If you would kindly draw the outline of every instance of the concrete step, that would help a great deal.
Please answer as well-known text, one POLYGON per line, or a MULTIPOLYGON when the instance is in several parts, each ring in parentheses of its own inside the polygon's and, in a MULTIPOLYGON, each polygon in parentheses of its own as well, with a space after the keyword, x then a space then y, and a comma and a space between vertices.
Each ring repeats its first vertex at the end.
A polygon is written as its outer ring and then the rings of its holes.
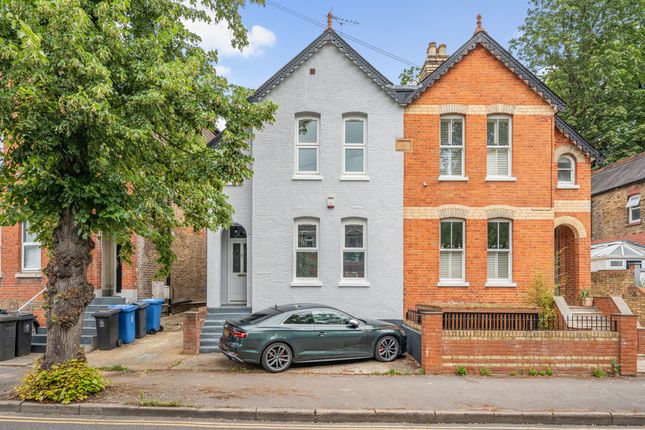
POLYGON ((223 332, 223 328, 220 326, 204 326, 202 329, 202 334, 209 334, 213 335, 214 334, 220 334, 223 332))
POLYGON ((200 346, 211 346, 218 345, 219 343, 219 338, 202 338, 200 341, 200 346))
POLYGON ((243 318, 249 314, 208 314, 205 319, 205 321, 221 321, 222 323, 227 320, 239 320, 243 318))
POLYGON ((92 327, 93 328, 83 327, 82 331, 82 335, 86 335, 95 336, 97 335, 97 331, 96 328, 92 327))
POLYGON ((33 343, 32 341, 31 348, 31 353, 45 353, 46 351, 46 343, 33 343))
POLYGON ((242 307, 224 306, 217 308, 208 308, 207 311, 208 314, 226 313, 241 314, 247 314, 251 313, 251 307, 242 307))
POLYGON ((47 333, 47 328, 45 327, 38 327, 36 331, 36 334, 41 334, 46 335, 47 333))
POLYGON ((200 353, 216 353, 220 351, 218 346, 200 346, 200 350, 199 348, 200 353))
POLYGON ((122 297, 114 296, 116 297, 95 297, 93 301, 92 300, 92 304, 100 305, 119 304, 124 304, 126 303, 126 299, 122 297))
POLYGON ((46 343, 47 335, 45 334, 35 334, 37 335, 32 335, 32 344, 35 343, 46 343))

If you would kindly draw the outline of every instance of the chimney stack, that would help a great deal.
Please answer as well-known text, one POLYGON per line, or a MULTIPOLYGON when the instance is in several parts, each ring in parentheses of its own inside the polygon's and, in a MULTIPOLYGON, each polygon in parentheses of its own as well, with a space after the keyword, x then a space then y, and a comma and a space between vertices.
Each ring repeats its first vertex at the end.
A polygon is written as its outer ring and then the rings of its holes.
POLYGON ((437 49, 437 46, 435 42, 430 42, 427 49, 427 57, 419 76, 419 82, 423 81, 429 75, 445 61, 448 57, 445 44, 440 44, 437 49))

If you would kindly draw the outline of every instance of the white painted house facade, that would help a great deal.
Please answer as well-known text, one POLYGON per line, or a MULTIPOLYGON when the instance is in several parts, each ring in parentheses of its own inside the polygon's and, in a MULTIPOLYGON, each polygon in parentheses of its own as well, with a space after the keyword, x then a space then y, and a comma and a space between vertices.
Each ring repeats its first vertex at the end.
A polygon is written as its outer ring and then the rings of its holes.
POLYGON ((240 186, 229 186, 226 191, 235 210, 234 226, 227 230, 207 232, 207 304, 209 308, 244 306, 257 310, 278 304, 308 302, 327 304, 359 316, 371 318, 402 319, 403 277, 403 152, 395 152, 395 140, 403 136, 403 107, 400 102, 406 89, 396 87, 368 63, 332 29, 328 29, 256 91, 255 100, 269 99, 278 105, 274 123, 257 133, 252 146, 254 177, 240 186))

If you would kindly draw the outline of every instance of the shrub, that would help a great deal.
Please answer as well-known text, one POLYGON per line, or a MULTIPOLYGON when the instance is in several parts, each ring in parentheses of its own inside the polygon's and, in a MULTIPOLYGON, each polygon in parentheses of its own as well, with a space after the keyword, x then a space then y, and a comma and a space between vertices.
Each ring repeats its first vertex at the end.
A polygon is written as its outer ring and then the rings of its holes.
POLYGON ((616 359, 611 359, 610 364, 611 368, 611 372, 613 376, 619 376, 621 375, 622 365, 615 360, 616 359))
POLYGON ((531 368, 533 369, 529 369, 528 374, 530 376, 539 376, 539 372, 535 369, 531 368))
POLYGON ((597 368, 592 370, 592 376, 598 378, 603 378, 606 376, 606 372, 602 369, 601 368, 597 368))
POLYGON ((485 368, 480 368, 479 372, 481 376, 491 376, 492 372, 490 368, 484 367, 485 368))
POLYGON ((547 376, 553 376, 553 370, 550 368, 548 368, 544 370, 544 375, 547 376))
POLYGON ((458 366, 456 369, 456 375, 461 376, 465 376, 469 373, 468 372, 466 368, 462 366, 458 366))
POLYGON ((48 401, 66 404, 87 399, 90 395, 98 394, 106 387, 108 383, 97 369, 89 367, 85 360, 71 360, 62 364, 54 365, 49 370, 41 369, 39 361, 34 370, 25 376, 21 385, 16 388, 17 395, 23 400, 33 400, 41 402, 48 401))
POLYGON ((555 323, 555 318, 557 315, 554 298, 554 289, 549 286, 543 274, 539 273, 535 275, 535 276, 527 293, 526 299, 526 303, 540 309, 539 327, 545 329, 552 328, 551 325, 555 323))

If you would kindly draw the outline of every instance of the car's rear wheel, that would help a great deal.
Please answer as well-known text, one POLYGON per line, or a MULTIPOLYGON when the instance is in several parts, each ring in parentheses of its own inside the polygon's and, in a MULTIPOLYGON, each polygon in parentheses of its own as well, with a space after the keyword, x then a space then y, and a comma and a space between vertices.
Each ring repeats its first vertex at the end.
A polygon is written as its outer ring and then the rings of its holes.
POLYGON ((375 349, 375 356, 376 360, 383 362, 390 362, 394 360, 399 356, 400 352, 400 344, 397 338, 393 336, 384 336, 377 341, 375 349))
POLYGON ((293 359, 292 351, 288 345, 282 342, 277 342, 268 346, 263 352, 261 361, 264 369, 270 372, 275 373, 281 372, 289 368, 293 359))

